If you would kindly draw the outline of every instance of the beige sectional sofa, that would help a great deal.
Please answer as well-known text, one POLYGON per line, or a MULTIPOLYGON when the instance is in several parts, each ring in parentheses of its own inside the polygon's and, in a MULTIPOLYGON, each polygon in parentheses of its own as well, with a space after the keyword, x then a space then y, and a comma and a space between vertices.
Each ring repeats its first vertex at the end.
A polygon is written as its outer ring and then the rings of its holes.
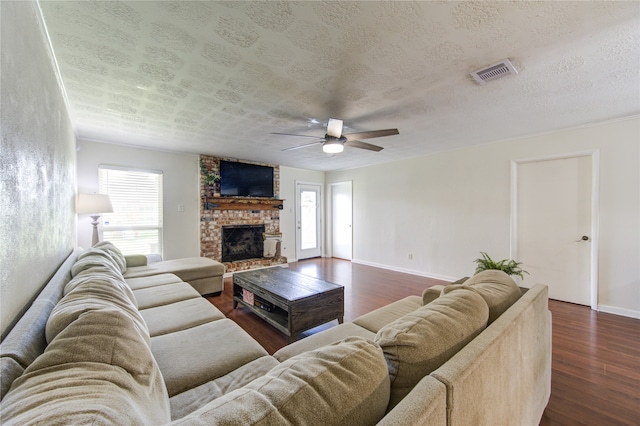
POLYGON ((0 416, 1 424, 196 424, 423 425, 538 424, 550 395, 551 329, 546 286, 536 285, 526 291, 518 288, 509 277, 494 273, 478 275, 463 284, 428 290, 423 296, 410 296, 350 322, 341 324, 286 346, 271 357, 256 341, 175 274, 163 272, 153 275, 131 277, 123 256, 107 242, 87 251, 75 250, 0 346, 1 389, 0 416))
POLYGON ((126 268, 123 274, 124 279, 151 276, 169 273, 175 275, 181 280, 187 282, 201 294, 206 296, 213 295, 219 295, 223 289, 223 276, 225 272, 225 268, 223 264, 208 258, 200 257, 167 260, 156 262, 148 262, 147 256, 137 255, 125 256, 126 268))

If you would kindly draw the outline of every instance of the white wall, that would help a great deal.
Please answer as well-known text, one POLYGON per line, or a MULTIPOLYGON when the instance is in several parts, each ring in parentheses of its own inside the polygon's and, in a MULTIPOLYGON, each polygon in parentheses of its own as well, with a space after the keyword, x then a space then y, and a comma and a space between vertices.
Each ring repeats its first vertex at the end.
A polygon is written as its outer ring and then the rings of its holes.
MULTIPOLYGON (((599 309, 640 317, 640 119, 631 119, 436 154, 389 164, 326 174, 325 197, 327 184, 351 180, 353 184, 354 261, 436 278, 455 279, 473 274, 475 260, 483 250, 498 258, 510 257, 510 164, 512 160, 597 149, 600 153, 600 226, 599 309)), ((78 156, 79 192, 93 192, 97 186, 97 167, 101 163, 165 170, 165 224, 171 232, 170 236, 165 235, 165 258, 199 255, 198 223, 197 156, 150 151, 81 141, 78 156), (177 213, 178 203, 185 204, 185 213, 177 213), (171 187, 166 186, 170 180, 176 184, 171 187)), ((282 253, 291 261, 295 260, 295 181, 325 183, 325 173, 281 166, 280 197, 285 200, 279 223, 283 234, 282 253)), ((87 246, 90 240, 90 223, 80 223, 79 244, 87 246)))
POLYGON ((0 178, 0 320, 3 337, 15 321, 73 249, 75 242, 75 138, 46 37, 41 24, 37 2, 1 2, 0 4, 0 38, 1 90, 0 121, 1 125, 0 178))
MULTIPOLYGON (((79 193, 92 193, 98 190, 98 168, 100 164, 126 166, 139 169, 162 170, 164 190, 164 258, 168 259, 192 256, 200 256, 199 219, 199 168, 198 155, 171 153, 82 140, 78 142, 77 164, 79 193), (184 212, 178 212, 178 204, 184 205, 184 212)), ((280 198, 285 200, 283 209, 280 213, 280 224, 283 235, 282 254, 291 260, 295 260, 295 180, 324 183, 324 172, 312 171, 280 166, 280 198)), ((84 215, 78 219, 78 246, 89 247, 91 243, 92 228, 89 217, 84 215)))
POLYGON ((475 260, 483 250, 496 258, 508 258, 510 253, 510 160, 597 149, 600 153, 600 214, 599 309, 640 317, 640 118, 635 118, 515 140, 505 141, 378 166, 327 173, 327 183, 353 180, 354 218, 354 261, 439 278, 453 279, 472 274, 475 260))
MULTIPOLYGON (((283 209, 280 213, 280 227, 283 234, 282 251, 282 255, 287 257, 290 262, 296 260, 296 231, 295 210, 296 192, 296 181, 309 182, 324 184, 325 177, 325 173, 323 172, 280 166, 280 198, 285 200, 283 209)), ((326 253, 325 243, 323 245, 323 253, 326 253)))
MULTIPOLYGON (((163 172, 163 259, 200 256, 199 204, 200 200, 199 183, 199 156, 191 154, 183 154, 149 150, 88 141, 79 141, 77 157, 78 193, 93 193, 98 191, 98 165, 112 165, 145 170, 158 170, 163 172), (178 205, 184 206, 184 211, 178 211, 178 205)), ((77 244, 82 247, 90 247, 92 231, 91 219, 86 214, 78 218, 78 237, 77 244)))

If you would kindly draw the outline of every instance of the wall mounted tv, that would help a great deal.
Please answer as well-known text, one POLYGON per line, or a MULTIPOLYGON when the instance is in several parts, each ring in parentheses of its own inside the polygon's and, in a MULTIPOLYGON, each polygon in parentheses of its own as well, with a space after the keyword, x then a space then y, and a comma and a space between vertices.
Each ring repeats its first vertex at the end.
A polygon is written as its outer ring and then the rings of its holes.
POLYGON ((274 167, 232 161, 220 160, 220 174, 221 178, 220 187, 220 192, 221 196, 269 197, 274 197, 274 167))

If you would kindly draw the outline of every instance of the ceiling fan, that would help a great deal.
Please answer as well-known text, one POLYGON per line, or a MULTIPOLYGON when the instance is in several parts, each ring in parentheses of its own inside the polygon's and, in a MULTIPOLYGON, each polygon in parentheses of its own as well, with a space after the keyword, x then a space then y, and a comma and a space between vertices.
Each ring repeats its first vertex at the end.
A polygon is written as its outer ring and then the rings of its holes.
POLYGON ((343 121, 341 120, 330 118, 327 125, 327 130, 324 137, 284 133, 270 133, 280 135, 306 137, 316 138, 321 140, 314 142, 289 148, 283 149, 283 151, 293 150, 303 148, 314 145, 322 144, 323 152, 333 154, 342 152, 345 146, 365 149, 378 152, 384 148, 382 147, 361 141, 358 139, 367 139, 395 135, 399 134, 398 129, 389 129, 351 133, 342 135, 343 125, 343 121))

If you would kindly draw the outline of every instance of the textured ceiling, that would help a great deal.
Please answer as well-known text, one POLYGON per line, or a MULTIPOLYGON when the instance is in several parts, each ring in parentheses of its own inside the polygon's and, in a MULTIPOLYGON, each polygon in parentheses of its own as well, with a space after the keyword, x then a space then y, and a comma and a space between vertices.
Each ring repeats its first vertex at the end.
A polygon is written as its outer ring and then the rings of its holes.
POLYGON ((209 154, 318 170, 334 170, 387 162, 430 153, 633 115, 640 113, 640 1, 612 2, 335 2, 39 1, 70 103, 73 124, 79 138, 183 152, 209 154), (343 153, 332 156, 323 153, 319 145, 283 152, 287 148, 311 142, 310 138, 272 135, 272 131, 323 136, 328 118, 344 119, 345 133, 398 127, 400 135, 366 140, 386 148, 379 153, 347 147, 343 153), (521 72, 482 86, 474 82, 468 73, 509 57, 521 72))

